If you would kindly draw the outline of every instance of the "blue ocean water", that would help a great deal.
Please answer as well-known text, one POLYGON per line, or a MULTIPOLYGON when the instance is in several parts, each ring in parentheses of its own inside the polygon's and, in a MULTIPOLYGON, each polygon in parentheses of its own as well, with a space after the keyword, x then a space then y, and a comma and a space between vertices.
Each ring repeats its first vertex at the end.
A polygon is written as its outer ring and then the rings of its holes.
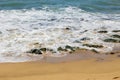
POLYGON ((62 7, 63 8, 70 6, 75 7, 82 9, 86 11, 94 12, 109 13, 120 13, 120 0, 0 0, 0 10, 7 10, 22 9, 32 9, 30 8, 40 9, 44 7, 48 7, 52 9, 57 9, 62 7))

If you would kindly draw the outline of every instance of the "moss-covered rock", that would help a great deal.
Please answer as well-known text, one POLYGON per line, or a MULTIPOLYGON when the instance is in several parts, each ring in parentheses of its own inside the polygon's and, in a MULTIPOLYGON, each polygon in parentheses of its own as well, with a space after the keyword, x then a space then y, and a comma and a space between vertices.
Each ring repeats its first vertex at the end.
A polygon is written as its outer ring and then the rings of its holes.
POLYGON ((120 41, 115 39, 107 38, 109 39, 105 39, 102 41, 107 42, 118 43, 120 43, 120 41))
POLYGON ((83 44, 83 46, 91 47, 96 48, 103 48, 104 46, 103 45, 99 45, 89 44, 83 44))
POLYGON ((30 49, 32 50, 28 51, 28 53, 37 54, 42 54, 41 50, 39 49, 30 49))
POLYGON ((120 32, 120 30, 114 30, 111 32, 120 32))
POLYGON ((39 50, 43 51, 47 51, 47 48, 42 48, 39 50))
POLYGON ((112 35, 111 37, 116 38, 120 38, 120 35, 114 34, 116 35, 112 35))
POLYGON ((98 33, 108 33, 108 31, 104 30, 102 31, 98 31, 98 33))
POLYGON ((68 45, 67 46, 66 44, 65 49, 69 50, 68 49, 72 51, 76 51, 73 49, 75 48, 68 45))
POLYGON ((57 47, 59 48, 56 50, 61 51, 66 51, 68 50, 61 47, 57 47))

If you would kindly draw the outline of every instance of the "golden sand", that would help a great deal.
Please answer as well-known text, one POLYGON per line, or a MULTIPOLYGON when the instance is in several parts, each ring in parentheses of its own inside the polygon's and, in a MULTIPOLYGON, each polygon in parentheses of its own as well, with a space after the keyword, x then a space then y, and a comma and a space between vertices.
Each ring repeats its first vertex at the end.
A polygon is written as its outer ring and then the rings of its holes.
POLYGON ((0 66, 0 80, 120 80, 120 59, 118 58, 114 58, 116 59, 111 59, 107 61, 103 61, 99 62, 94 59, 81 60, 69 62, 55 63, 36 62, 32 62, 18 63, 1 63, 0 66))

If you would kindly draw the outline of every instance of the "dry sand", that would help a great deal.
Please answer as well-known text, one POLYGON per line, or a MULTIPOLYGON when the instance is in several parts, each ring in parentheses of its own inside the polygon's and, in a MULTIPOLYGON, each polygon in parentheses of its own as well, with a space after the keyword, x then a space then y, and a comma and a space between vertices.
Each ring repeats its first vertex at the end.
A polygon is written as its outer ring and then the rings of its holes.
POLYGON ((111 57, 107 58, 107 61, 97 61, 95 58, 91 59, 81 60, 65 62, 53 63, 43 62, 39 61, 35 62, 15 63, 1 63, 0 66, 0 80, 120 80, 120 58, 115 56, 113 57, 111 57))

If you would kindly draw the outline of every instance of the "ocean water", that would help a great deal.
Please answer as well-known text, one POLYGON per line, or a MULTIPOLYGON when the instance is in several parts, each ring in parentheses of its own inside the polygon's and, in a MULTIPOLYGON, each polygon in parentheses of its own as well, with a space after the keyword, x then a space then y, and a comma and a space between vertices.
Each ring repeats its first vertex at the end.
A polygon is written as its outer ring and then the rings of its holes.
MULTIPOLYGON (((100 51, 107 52, 111 51, 114 46, 112 43, 106 43, 102 41, 105 40, 103 39, 111 37, 109 36, 116 33, 111 32, 113 31, 111 30, 120 30, 120 0, 0 0, 0 62, 20 62, 22 61, 37 60, 32 58, 34 57, 38 57, 38 55, 30 55, 26 52, 32 49, 37 48, 46 48, 53 49, 55 55, 62 53, 57 50, 58 46, 63 48, 67 45, 69 45, 75 47, 85 48, 90 49, 95 49, 83 46, 83 44, 95 44, 104 45, 104 48, 100 49, 96 49, 94 50, 100 51), (105 30, 109 32, 106 34, 101 34, 96 32, 101 30, 105 30), (89 38, 89 40, 81 40, 84 38, 89 38), (67 31, 66 28, 70 28, 67 31)), ((39 56, 40 59, 43 56, 39 56)))

